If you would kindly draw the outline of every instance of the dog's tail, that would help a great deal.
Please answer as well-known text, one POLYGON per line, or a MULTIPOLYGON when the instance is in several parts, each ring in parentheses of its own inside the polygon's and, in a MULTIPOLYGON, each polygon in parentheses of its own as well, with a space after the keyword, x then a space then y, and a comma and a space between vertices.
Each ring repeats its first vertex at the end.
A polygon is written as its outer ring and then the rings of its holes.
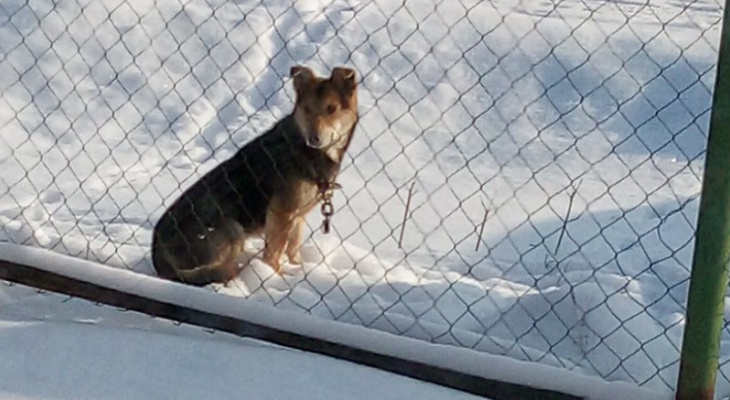
POLYGON ((162 232, 169 232, 179 228, 168 226, 168 220, 163 218, 155 228, 152 241, 152 256, 153 266, 161 278, 197 286, 204 286, 211 283, 224 283, 236 278, 244 267, 236 262, 237 257, 243 250, 246 236, 241 225, 234 221, 228 221, 220 224, 221 228, 207 232, 208 247, 205 251, 199 248, 192 252, 190 248, 190 243, 178 237, 166 238, 162 232), (210 257, 203 255, 209 251, 215 256, 210 257), (203 263, 197 265, 198 257, 202 257, 203 263))
POLYGON ((208 265, 200 266, 193 269, 184 270, 182 269, 176 271, 176 273, 178 280, 184 283, 196 286, 204 286, 211 283, 227 282, 236 277, 241 271, 243 269, 226 265, 216 264, 210 264, 208 265))
POLYGON ((195 286, 203 286, 213 283, 227 282, 234 278, 241 272, 242 268, 237 266, 229 260, 223 260, 191 269, 185 269, 177 267, 176 258, 165 246, 157 246, 153 243, 153 264, 160 278, 171 280, 195 286))

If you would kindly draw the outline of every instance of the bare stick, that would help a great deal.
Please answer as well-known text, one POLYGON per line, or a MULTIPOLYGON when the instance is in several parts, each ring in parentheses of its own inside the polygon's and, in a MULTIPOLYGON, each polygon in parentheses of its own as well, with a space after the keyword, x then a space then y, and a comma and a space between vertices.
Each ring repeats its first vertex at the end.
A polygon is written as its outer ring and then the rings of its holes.
POLYGON ((478 251, 479 249, 480 244, 482 240, 484 230, 487 218, 489 214, 489 210, 483 200, 481 200, 484 210, 484 214, 479 233, 478 238, 476 245, 475 251, 478 251))
POLYGON ((399 249, 402 249, 402 244, 404 233, 405 228, 410 207, 411 201, 416 180, 414 179, 409 189, 406 205, 403 218, 398 244, 399 249))
POLYGON ((569 197, 569 202, 565 217, 564 217, 562 226, 558 241, 556 245, 555 251, 555 255, 557 256, 563 237, 567 228, 567 223, 569 222, 575 195, 576 195, 581 184, 583 180, 579 181, 577 186, 573 187, 571 183, 573 190, 569 197))

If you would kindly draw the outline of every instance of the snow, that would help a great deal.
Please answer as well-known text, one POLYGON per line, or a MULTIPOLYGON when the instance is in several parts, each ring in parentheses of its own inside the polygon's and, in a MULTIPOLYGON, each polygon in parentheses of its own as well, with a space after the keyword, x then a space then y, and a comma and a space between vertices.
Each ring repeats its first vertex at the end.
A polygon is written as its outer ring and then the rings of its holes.
POLYGON ((118 318, 118 310, 107 311, 78 300, 72 305, 58 307, 61 299, 37 295, 0 310, 0 348, 4 362, 0 364, 0 397, 12 400, 69 398, 76 399, 162 399, 239 398, 272 399, 293 398, 316 399, 401 399, 405 398, 436 399, 450 398, 464 400, 481 398, 435 385, 409 379, 378 370, 325 357, 269 345, 257 341, 228 337, 220 333, 212 334, 187 326, 173 327, 156 320, 154 328, 145 329, 139 326, 150 325, 150 318, 141 314, 127 315, 125 325, 113 326, 99 316, 118 318), (68 320, 54 316, 36 319, 40 307, 53 303, 49 310, 70 309, 77 317, 68 320), (32 307, 21 308, 27 302, 33 303, 32 307))
MULTIPOLYGON (((630 398, 643 399, 670 399, 670 394, 650 391, 624 382, 608 382, 597 378, 575 374, 564 369, 516 360, 452 346, 440 346, 402 336, 397 336, 355 325, 323 320, 297 312, 276 309, 254 302, 242 302, 235 297, 221 295, 197 288, 160 280, 131 272, 99 265, 44 250, 10 244, 0 244, 0 254, 11 261, 49 271, 129 293, 168 303, 178 304, 202 311, 239 318, 250 322, 383 354, 506 382, 520 383, 542 389, 554 390, 592 400, 614 399, 618 393, 630 398)), ((29 310, 35 314, 44 308, 33 303, 29 308, 21 303, 21 315, 29 310)), ((93 317, 66 315, 63 319, 95 321, 93 317)), ((12 303, 2 305, 12 316, 13 310, 12 303)), ((41 321, 48 318, 39 313, 41 321)))
MULTIPOLYGON (((0 7, 0 239, 145 274, 153 274, 149 256, 151 229, 163 211, 183 190, 290 109, 292 90, 285 75, 293 63, 308 63, 323 73, 339 63, 351 65, 360 73, 361 122, 340 180, 344 189, 335 195, 334 233, 323 237, 316 212, 308 219, 313 232, 303 251, 305 263, 281 279, 257 259, 230 286, 207 288, 298 315, 306 314, 420 340, 528 362, 515 365, 556 367, 575 373, 671 392, 676 377, 722 8, 712 0, 685 2, 490 1, 319 1, 191 0, 187 2, 126 0, 35 2, 8 0, 0 7), (416 188, 401 250, 397 245, 409 185, 415 178, 416 188), (578 189, 561 244, 557 249, 571 191, 578 189), (485 204, 490 210, 479 251, 474 250, 485 204)), ((723 362, 717 388, 718 398, 730 397, 730 366, 723 362)), ((153 282, 127 272, 116 285, 153 282)), ((253 243, 246 258, 253 256, 262 243, 253 243)), ((109 272, 91 262, 85 269, 109 272)), ((721 361, 730 358, 730 349, 722 348, 721 361)))

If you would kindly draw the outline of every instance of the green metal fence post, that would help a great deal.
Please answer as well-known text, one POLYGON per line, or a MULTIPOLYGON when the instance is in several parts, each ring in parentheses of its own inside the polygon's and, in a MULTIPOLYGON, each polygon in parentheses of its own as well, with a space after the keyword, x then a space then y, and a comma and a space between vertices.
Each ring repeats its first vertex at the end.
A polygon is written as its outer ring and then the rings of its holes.
POLYGON ((704 175, 687 307, 687 317, 683 341, 676 400, 713 400, 718 360, 720 335, 723 323, 724 298, 727 286, 727 267, 730 260, 730 17, 729 0, 726 0, 717 68, 704 175))

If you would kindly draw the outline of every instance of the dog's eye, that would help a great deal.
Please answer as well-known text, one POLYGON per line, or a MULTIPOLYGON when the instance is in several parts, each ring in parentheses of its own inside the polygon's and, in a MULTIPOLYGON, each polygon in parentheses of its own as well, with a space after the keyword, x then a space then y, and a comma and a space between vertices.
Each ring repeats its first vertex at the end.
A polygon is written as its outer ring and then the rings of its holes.
POLYGON ((336 112, 337 110, 337 106, 333 104, 331 104, 327 106, 327 112, 328 114, 332 114, 336 112))

